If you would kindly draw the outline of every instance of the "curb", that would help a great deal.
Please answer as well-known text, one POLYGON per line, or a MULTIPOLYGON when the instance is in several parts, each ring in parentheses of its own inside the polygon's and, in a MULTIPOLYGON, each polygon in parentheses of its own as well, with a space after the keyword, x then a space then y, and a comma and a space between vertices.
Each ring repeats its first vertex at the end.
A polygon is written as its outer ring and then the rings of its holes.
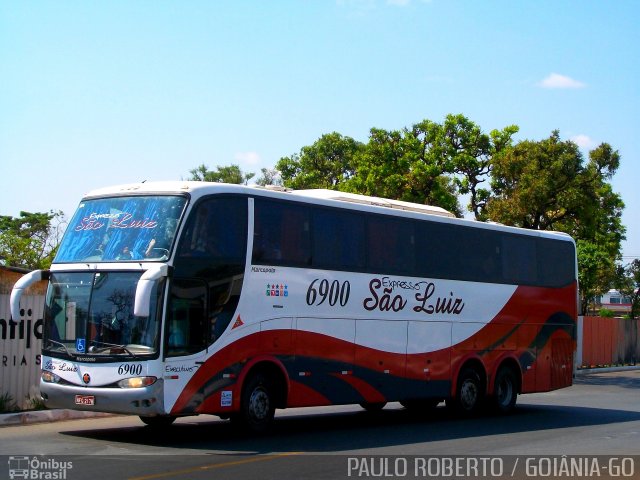
POLYGON ((617 372, 626 371, 640 370, 640 365, 631 365, 629 366, 607 367, 594 368, 582 369, 577 369, 574 374, 577 376, 595 373, 617 372))
POLYGON ((22 425, 58 421, 114 416, 113 414, 107 413, 84 411, 78 411, 63 409, 54 409, 52 410, 43 410, 19 412, 6 414, 0 414, 0 427, 15 425, 22 425))

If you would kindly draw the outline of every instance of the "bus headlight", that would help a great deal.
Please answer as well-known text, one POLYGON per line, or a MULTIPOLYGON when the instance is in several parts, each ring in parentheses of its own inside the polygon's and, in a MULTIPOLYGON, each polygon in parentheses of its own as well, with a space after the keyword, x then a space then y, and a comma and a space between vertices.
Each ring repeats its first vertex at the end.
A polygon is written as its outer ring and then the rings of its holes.
POLYGON ((157 378, 152 376, 147 376, 143 377, 136 377, 128 378, 121 380, 117 383, 120 388, 140 388, 144 387, 149 386, 156 382, 157 378))
POLYGON ((62 379, 58 375, 50 371, 44 370, 43 370, 41 374, 41 377, 44 382, 49 383, 57 383, 62 379))

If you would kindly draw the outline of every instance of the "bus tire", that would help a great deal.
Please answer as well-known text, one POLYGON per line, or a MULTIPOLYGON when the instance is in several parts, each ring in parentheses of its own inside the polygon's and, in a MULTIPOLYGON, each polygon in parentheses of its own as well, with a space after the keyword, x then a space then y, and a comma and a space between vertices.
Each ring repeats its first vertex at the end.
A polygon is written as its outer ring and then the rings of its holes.
POLYGON ((483 403, 484 395, 483 383, 480 375, 477 370, 471 367, 464 367, 461 371, 458 377, 456 392, 453 402, 453 406, 457 412, 468 416, 476 414, 480 411, 483 403))
POLYGON ((381 410, 386 406, 386 402, 361 402, 359 405, 365 410, 368 412, 376 412, 381 410))
POLYGON ((165 428, 171 426, 176 419, 176 416, 139 416, 140 420, 146 425, 150 427, 157 428, 165 428))
POLYGON ((491 405, 495 411, 504 414, 512 412, 514 409, 516 404, 519 384, 517 376, 513 369, 507 366, 503 366, 498 371, 495 378, 494 386, 494 390, 491 401, 491 405))
POLYGON ((263 373, 259 372, 252 375, 246 382, 242 391, 240 412, 232 418, 248 430, 254 433, 263 433, 268 430, 273 421, 275 413, 275 407, 274 386, 269 377, 263 373))

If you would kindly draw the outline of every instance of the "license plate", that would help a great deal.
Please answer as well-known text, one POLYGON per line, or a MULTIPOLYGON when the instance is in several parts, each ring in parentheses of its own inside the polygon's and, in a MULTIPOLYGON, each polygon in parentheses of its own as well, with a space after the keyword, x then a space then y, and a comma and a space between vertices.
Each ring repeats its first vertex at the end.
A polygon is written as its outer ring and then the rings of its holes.
POLYGON ((76 395, 75 398, 75 404, 78 405, 95 405, 95 396, 85 395, 76 395))

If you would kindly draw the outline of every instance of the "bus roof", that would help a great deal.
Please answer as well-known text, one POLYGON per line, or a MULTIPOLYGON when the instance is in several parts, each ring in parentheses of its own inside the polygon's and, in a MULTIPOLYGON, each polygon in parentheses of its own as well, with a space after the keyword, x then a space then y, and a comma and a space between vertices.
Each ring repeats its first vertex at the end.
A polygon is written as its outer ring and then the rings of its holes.
POLYGON ((492 222, 480 222, 475 220, 458 218, 452 213, 440 207, 426 205, 325 189, 312 189, 294 190, 277 186, 262 187, 255 185, 248 186, 213 182, 193 181, 158 181, 148 182, 143 182, 105 187, 87 192, 82 199, 133 194, 172 194, 189 193, 197 197, 211 193, 235 193, 254 194, 259 192, 264 196, 284 198, 291 197, 301 200, 307 199, 325 204, 336 202, 352 204, 352 208, 361 209, 367 209, 371 207, 379 212, 387 208, 412 213, 440 217, 441 221, 458 223, 471 227, 510 231, 517 231, 523 234, 534 236, 542 236, 573 241, 572 237, 562 232, 533 230, 510 226, 492 222))
MULTIPOLYGON (((334 200, 365 205, 369 205, 441 216, 455 218, 454 214, 440 207, 383 198, 325 189, 315 189, 293 190, 281 187, 269 187, 264 187, 265 191, 285 192, 293 195, 321 199, 334 200)), ((222 189, 229 188, 233 189, 256 188, 262 188, 254 186, 248 187, 237 185, 209 182, 187 181, 170 181, 168 182, 144 182, 101 188, 87 193, 84 198, 95 197, 118 194, 154 192, 170 193, 191 192, 210 188, 222 189)))
POLYGON ((292 194, 316 198, 336 200, 353 203, 378 206, 395 209, 429 214, 453 218, 455 218, 454 214, 440 207, 420 204, 396 200, 351 193, 324 189, 312 189, 308 190, 297 190, 291 191, 292 194))

